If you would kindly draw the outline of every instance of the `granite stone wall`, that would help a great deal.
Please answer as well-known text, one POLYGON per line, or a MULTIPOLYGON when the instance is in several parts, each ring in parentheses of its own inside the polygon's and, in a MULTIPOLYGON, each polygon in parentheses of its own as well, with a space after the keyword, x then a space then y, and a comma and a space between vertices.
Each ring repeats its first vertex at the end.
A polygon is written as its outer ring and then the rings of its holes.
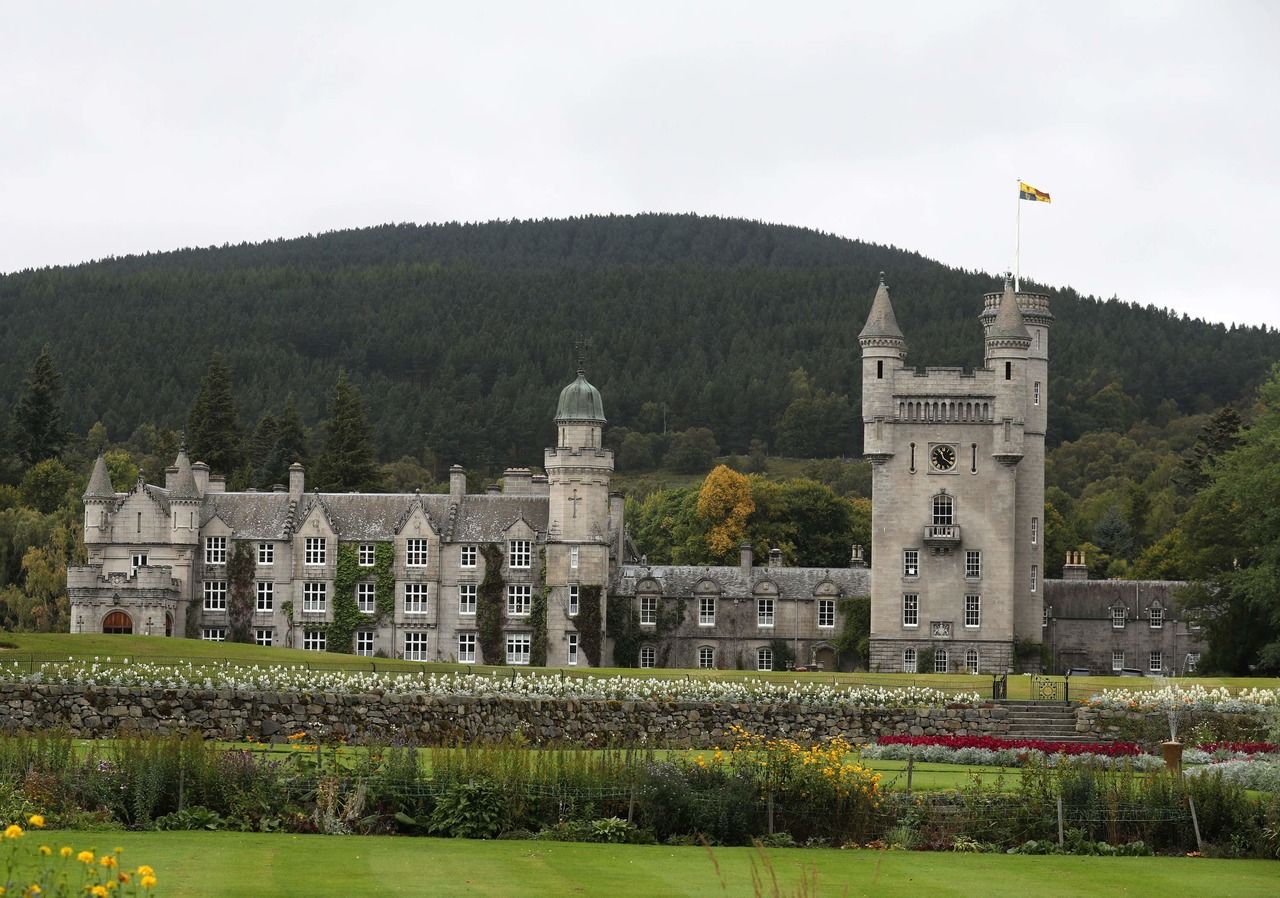
POLYGON ((220 740, 278 742, 303 729, 328 737, 411 738, 423 745, 497 741, 519 731, 533 744, 642 744, 658 747, 712 747, 730 742, 729 727, 736 724, 759 734, 816 740, 838 736, 867 742, 882 734, 940 735, 1004 735, 1010 729, 1006 710, 998 706, 879 710, 794 704, 720 703, 512 698, 434 695, 298 693, 98 686, 89 688, 56 685, 0 684, 0 731, 63 729, 83 738, 112 737, 128 731, 161 734, 193 732, 220 740))

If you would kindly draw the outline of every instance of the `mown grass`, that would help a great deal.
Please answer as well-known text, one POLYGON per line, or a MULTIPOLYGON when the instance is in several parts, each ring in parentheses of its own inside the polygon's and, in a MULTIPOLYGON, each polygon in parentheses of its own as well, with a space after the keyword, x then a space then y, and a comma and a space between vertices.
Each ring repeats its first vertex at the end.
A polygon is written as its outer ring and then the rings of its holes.
POLYGON ((1212 894, 1216 898, 1246 898, 1275 894, 1279 865, 1269 861, 1174 858, 1110 858, 803 849, 714 848, 505 841, 494 842, 421 838, 178 832, 48 832, 38 837, 52 846, 96 847, 99 852, 122 847, 121 863, 131 867, 144 863, 156 868, 159 898, 209 898, 237 895, 271 898, 359 896, 497 896, 515 898, 575 895, 646 898, 773 895, 838 896, 964 896, 1062 898, 1089 895, 1175 896, 1212 894), (765 882, 761 891, 752 886, 753 863, 765 882))
MULTIPOLYGON (((613 676, 735 680, 758 679, 774 682, 821 682, 841 686, 863 685, 893 687, 911 685, 928 686, 952 692, 969 691, 987 698, 991 693, 991 675, 945 674, 896 674, 820 672, 766 672, 729 670, 601 668, 597 669, 505 667, 415 662, 239 644, 167 639, 162 637, 85 634, 7 633, 0 635, 0 661, 30 665, 69 658, 112 658, 115 663, 125 658, 162 663, 297 665, 316 669, 365 671, 498 672, 505 676, 518 676, 531 671, 577 677, 613 676)), ((1169 682, 1231 688, 1280 688, 1280 678, 1193 678, 1171 679, 1108 677, 1076 677, 1070 681, 1071 698, 1080 699, 1109 688, 1151 689, 1169 682)), ((1009 698, 1030 699, 1030 677, 1009 676, 1009 698)))

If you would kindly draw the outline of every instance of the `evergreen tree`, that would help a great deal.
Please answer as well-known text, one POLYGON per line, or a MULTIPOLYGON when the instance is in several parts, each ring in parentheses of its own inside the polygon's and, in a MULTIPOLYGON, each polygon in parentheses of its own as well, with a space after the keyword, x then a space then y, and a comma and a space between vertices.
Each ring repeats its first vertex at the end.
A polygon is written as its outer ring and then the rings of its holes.
POLYGON ((1234 408, 1228 406, 1218 410, 1204 427, 1191 449, 1184 453, 1178 470, 1174 477, 1174 483, 1188 495, 1194 495, 1209 483, 1209 467, 1222 455, 1239 444, 1243 425, 1240 415, 1234 408))
POLYGON ((23 460, 29 465, 45 459, 57 457, 65 444, 67 435, 62 425, 61 390, 61 378, 53 363, 47 343, 31 369, 13 413, 12 428, 15 447, 23 460))
POLYGON ((369 428, 364 405, 357 391, 348 381, 345 371, 340 371, 328 420, 324 423, 328 441, 318 463, 317 479, 321 489, 334 492, 360 491, 364 492, 375 491, 380 488, 380 473, 374 461, 369 428))
POLYGON ((288 484, 288 468, 295 462, 305 465, 310 465, 310 460, 303 423, 292 394, 287 397, 283 411, 277 420, 276 439, 268 469, 270 483, 288 484))
POLYGON ((195 402, 188 416, 186 438, 189 452, 193 460, 201 460, 208 464, 213 472, 229 475, 238 470, 243 456, 241 446, 241 432, 234 403, 230 370, 220 352, 212 355, 195 402))
POLYGON ((249 439, 246 449, 248 473, 247 481, 258 488, 269 488, 275 482, 283 483, 286 481, 273 479, 272 465, 279 434, 279 424, 276 418, 269 413, 262 416, 249 439))

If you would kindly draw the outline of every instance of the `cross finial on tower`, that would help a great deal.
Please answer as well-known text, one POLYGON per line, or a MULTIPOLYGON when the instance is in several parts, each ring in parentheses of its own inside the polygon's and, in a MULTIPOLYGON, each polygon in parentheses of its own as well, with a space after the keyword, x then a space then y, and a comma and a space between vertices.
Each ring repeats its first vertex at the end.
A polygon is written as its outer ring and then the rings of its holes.
POLYGON ((885 275, 885 271, 879 271, 879 286, 886 286, 885 275))
POLYGON ((590 339, 584 335, 579 334, 574 341, 574 346, 577 363, 577 373, 584 376, 585 372, 584 356, 586 352, 590 347, 590 339))
POLYGON ((1006 289, 1013 285, 1013 273, 1007 270, 1004 274, 1004 285, 1006 289))

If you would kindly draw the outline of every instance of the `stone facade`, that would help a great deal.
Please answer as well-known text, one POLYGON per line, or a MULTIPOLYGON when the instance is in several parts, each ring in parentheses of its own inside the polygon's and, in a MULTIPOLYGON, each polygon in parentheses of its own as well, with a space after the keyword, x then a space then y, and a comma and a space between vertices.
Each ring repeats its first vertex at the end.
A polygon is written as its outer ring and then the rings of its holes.
POLYGON ((862 353, 864 452, 873 465, 871 669, 885 671, 914 670, 922 648, 934 649, 936 670, 1008 671, 1014 668, 1013 647, 1018 638, 1039 642, 1042 610, 1044 449, 1048 404, 1048 336, 1052 319, 1047 296, 1014 292, 1013 286, 986 296, 981 318, 985 333, 985 366, 972 371, 950 368, 916 369, 905 365, 906 345, 882 279, 860 339, 862 353))

